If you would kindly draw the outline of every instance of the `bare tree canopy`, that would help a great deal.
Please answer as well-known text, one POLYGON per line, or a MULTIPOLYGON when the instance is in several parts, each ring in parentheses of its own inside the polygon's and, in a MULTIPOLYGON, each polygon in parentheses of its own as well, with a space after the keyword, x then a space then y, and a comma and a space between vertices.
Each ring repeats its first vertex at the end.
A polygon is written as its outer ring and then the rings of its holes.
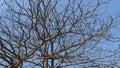
POLYGON ((117 55, 118 51, 116 50, 106 50, 102 47, 99 46, 104 44, 107 41, 114 42, 119 40, 120 39, 113 36, 112 32, 118 24, 116 21, 119 18, 113 17, 111 15, 104 12, 99 11, 103 5, 108 3, 110 1, 106 0, 4 0, 3 4, 4 8, 0 13, 1 13, 0 18, 0 67, 13 68, 64 68, 70 66, 77 66, 81 68, 96 67, 100 68, 103 67, 107 68, 106 67, 110 68, 115 67, 119 67, 120 65, 118 61, 117 60, 117 55))

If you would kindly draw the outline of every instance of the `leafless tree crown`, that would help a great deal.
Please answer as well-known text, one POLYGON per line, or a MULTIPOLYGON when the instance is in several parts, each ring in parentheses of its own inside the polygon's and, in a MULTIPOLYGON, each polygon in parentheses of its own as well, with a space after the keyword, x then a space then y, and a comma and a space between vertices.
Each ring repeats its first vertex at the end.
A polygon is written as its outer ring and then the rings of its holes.
POLYGON ((39 67, 44 68, 60 68, 70 66, 78 66, 82 68, 85 67, 112 67, 117 66, 117 62, 112 61, 116 59, 110 57, 115 57, 116 52, 104 50, 104 48, 99 46, 100 44, 103 45, 104 41, 110 41, 112 42, 118 40, 118 38, 113 37, 110 30, 114 29, 114 28, 117 23, 115 22, 116 18, 101 12, 99 12, 101 6, 108 3, 110 1, 104 0, 4 0, 3 5, 4 7, 3 12, 1 9, 0 22, 0 66, 2 66, 8 68, 28 68, 26 67, 31 68, 35 68, 39 67))

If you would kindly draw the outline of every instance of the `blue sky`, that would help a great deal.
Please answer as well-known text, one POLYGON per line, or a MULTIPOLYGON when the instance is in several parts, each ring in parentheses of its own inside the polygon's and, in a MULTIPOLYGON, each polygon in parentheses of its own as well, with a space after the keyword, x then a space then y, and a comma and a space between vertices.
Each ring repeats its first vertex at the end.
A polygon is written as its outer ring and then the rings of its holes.
MULTIPOLYGON (((120 14, 120 0, 113 0, 109 3, 106 8, 110 14, 114 16, 120 14)), ((117 35, 120 35, 120 32, 118 31, 120 29, 118 28, 118 30, 115 30, 115 32, 117 35), (116 32, 117 31, 117 32, 116 32)), ((114 44, 113 42, 112 44, 114 44)), ((120 36, 119 36, 120 37, 120 36)))
POLYGON ((115 13, 119 13, 120 11, 120 0, 113 0, 107 5, 108 7, 108 11, 113 14, 115 13))

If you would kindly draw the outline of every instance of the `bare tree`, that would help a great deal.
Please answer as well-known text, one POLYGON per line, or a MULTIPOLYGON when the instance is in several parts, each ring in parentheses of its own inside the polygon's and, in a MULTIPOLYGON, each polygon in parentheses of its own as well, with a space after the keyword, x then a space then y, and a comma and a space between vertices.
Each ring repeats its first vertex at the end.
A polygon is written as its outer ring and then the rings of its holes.
POLYGON ((70 66, 79 66, 83 68, 88 67, 110 67, 117 66, 117 62, 116 60, 110 57, 114 57, 117 52, 113 51, 106 50, 102 47, 100 47, 100 45, 104 45, 103 43, 107 41, 116 41, 120 38, 115 38, 111 33, 110 31, 118 24, 115 22, 117 18, 115 18, 110 15, 104 14, 106 13, 99 12, 101 6, 108 3, 110 1, 102 0, 4 0, 3 7, 4 5, 4 9, 0 17, 0 65, 7 68, 27 68, 27 64, 29 68, 35 68, 39 67, 44 68, 60 68, 70 66))

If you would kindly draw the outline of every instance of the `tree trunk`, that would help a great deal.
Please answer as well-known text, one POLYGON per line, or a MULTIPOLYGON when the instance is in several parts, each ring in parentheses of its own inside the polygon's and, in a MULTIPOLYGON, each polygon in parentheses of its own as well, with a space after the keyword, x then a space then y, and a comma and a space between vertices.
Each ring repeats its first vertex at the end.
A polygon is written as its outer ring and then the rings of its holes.
POLYGON ((48 68, 48 60, 49 59, 45 58, 45 63, 44 68, 48 68))

